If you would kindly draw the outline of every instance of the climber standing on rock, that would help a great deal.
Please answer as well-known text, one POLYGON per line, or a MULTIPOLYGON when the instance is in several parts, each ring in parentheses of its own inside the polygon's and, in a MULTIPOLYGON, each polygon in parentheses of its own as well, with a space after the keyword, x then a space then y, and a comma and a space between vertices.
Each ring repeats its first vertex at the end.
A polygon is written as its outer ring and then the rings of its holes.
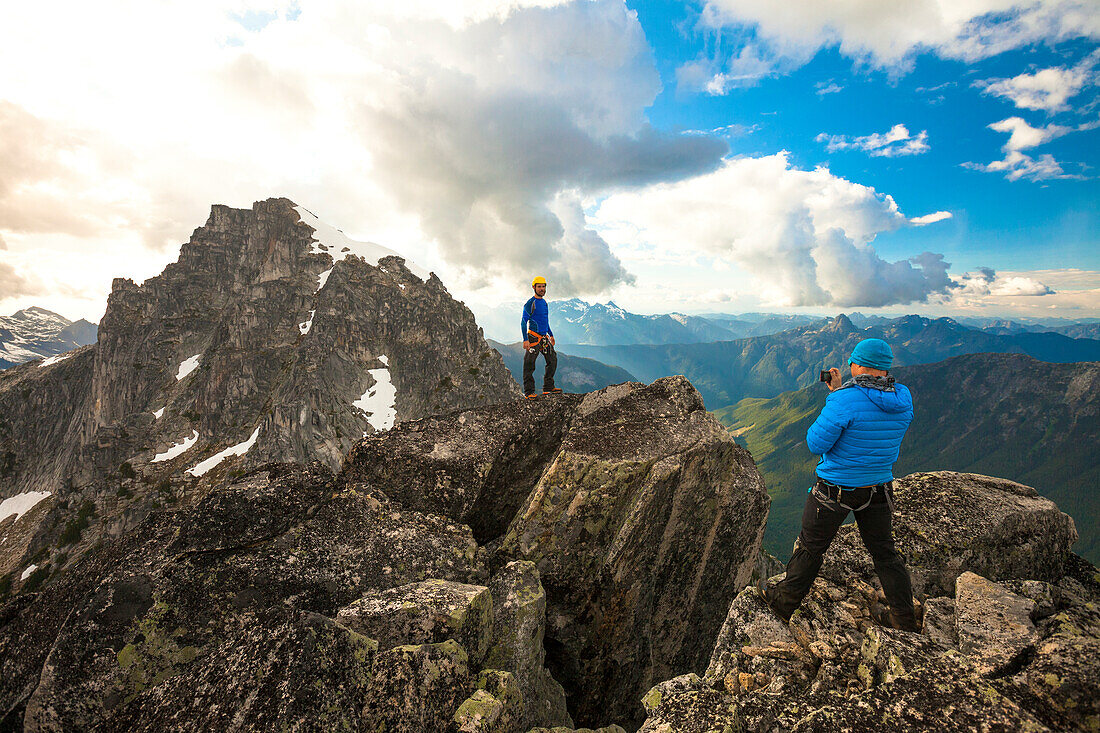
POLYGON ((817 480, 809 492, 802 519, 802 527, 784 579, 773 585, 762 582, 758 588, 764 601, 780 616, 788 621, 810 589, 821 568, 825 552, 850 511, 854 513, 861 539, 870 553, 890 609, 874 604, 871 615, 882 625, 908 631, 917 631, 910 575, 894 544, 892 531, 893 487, 892 467, 898 458, 902 440, 914 416, 911 392, 887 373, 894 359, 889 345, 880 339, 866 339, 857 344, 849 360, 853 380, 842 383, 840 369, 833 368, 823 375, 830 391, 825 406, 806 434, 809 451, 822 456, 816 468, 817 480))
POLYGON ((562 389, 554 387, 554 376, 557 364, 554 337, 549 325, 548 306, 544 298, 547 287, 546 279, 538 275, 532 282, 534 294, 524 305, 521 321, 521 329, 523 336, 524 359, 523 366, 523 389, 527 399, 536 398, 534 375, 535 362, 540 353, 544 355, 545 369, 543 384, 543 395, 561 393, 562 389))

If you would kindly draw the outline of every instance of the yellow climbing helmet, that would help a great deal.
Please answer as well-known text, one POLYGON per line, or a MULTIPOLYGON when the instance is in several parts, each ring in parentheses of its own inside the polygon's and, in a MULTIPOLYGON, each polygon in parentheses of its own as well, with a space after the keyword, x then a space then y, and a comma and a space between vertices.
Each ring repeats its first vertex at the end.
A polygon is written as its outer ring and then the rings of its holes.
POLYGON ((536 276, 532 281, 532 287, 538 284, 548 284, 545 278, 541 276, 536 276))

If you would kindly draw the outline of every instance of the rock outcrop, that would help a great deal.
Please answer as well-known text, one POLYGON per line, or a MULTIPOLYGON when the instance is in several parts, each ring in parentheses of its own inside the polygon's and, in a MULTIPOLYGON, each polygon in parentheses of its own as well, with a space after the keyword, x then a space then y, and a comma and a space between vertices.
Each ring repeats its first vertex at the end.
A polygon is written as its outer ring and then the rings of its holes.
POLYGON ((42 548, 57 547, 69 523, 82 516, 62 544, 69 563, 101 537, 132 531, 152 509, 190 504, 203 495, 210 484, 270 461, 319 461, 336 470, 349 449, 366 434, 427 415, 515 399, 520 392, 500 358, 486 343, 469 309, 451 297, 439 279, 378 245, 354 242, 287 199, 270 199, 243 210, 214 205, 208 221, 181 248, 179 260, 142 284, 116 279, 94 344, 43 362, 30 362, 0 372, 0 499, 31 491, 51 492, 51 511, 30 530, 18 528, 26 542, 0 546, 0 567, 59 566, 58 552, 32 561, 42 548))
POLYGON ((665 378, 648 386, 622 384, 583 396, 566 395, 507 408, 430 418, 364 440, 349 455, 342 472, 347 479, 392 488, 396 500, 422 511, 439 513, 472 525, 476 539, 490 546, 496 565, 515 559, 533 561, 547 590, 547 663, 567 692, 573 717, 588 724, 640 724, 643 715, 636 698, 655 682, 685 670, 703 670, 730 600, 749 581, 756 563, 768 501, 750 457, 704 409, 698 394, 683 378, 665 378))
POLYGON ((133 530, 93 547, 35 593, 19 593, 0 609, 0 728, 32 730, 156 730, 168 722, 179 728, 266 730, 273 726, 394 731, 525 731, 535 728, 573 730, 574 722, 613 731, 641 723, 641 693, 670 670, 702 672, 728 605, 756 566, 767 499, 750 458, 707 413, 687 381, 671 377, 648 387, 632 383, 588 395, 509 403, 405 423, 362 440, 335 475, 322 464, 272 464, 213 485, 193 507, 155 511, 133 530), (472 518, 493 513, 494 519, 472 526, 472 518))
POLYGON ((845 525, 826 557, 825 570, 788 624, 776 617, 749 588, 733 601, 704 676, 683 676, 656 686, 643 698, 649 715, 641 730, 698 732, 714 730, 778 731, 945 730, 949 731, 1092 730, 1100 725, 1100 655, 1100 572, 1069 550, 1076 536, 1071 519, 1028 487, 983 476, 942 472, 912 475, 896 481, 895 535, 910 563, 924 624, 923 635, 881 628, 871 623, 869 607, 883 597, 853 525, 845 525))
MULTIPOLYGON (((1070 548, 1078 537, 1072 519, 1033 488, 1000 478, 952 472, 915 473, 896 481, 895 536, 898 548, 910 562, 916 591, 930 597, 954 595, 955 579, 967 570, 994 581, 1013 579, 1053 580, 1064 576, 1070 548)), ((871 562, 853 524, 841 528, 823 566, 822 575, 841 585, 852 580, 870 581, 875 577, 871 562)))

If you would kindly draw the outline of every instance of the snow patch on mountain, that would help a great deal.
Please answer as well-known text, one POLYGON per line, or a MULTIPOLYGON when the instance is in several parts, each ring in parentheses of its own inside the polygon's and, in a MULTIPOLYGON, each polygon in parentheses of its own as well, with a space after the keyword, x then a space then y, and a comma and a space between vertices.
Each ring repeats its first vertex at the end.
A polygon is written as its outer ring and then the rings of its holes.
POLYGON ((257 439, 261 428, 258 425, 249 438, 242 442, 228 448, 204 460, 192 468, 187 470, 186 473, 198 477, 203 475, 216 466, 226 458, 232 456, 240 456, 245 454, 253 446, 257 439))
POLYGON ((172 446, 166 452, 155 455, 151 462, 155 463, 170 460, 180 455, 185 452, 197 442, 198 435, 197 431, 193 431, 192 435, 181 442, 172 446))
POLYGON ((202 354, 197 354, 183 361, 178 368, 176 376, 177 381, 182 380, 199 366, 202 354))
POLYGON ((42 492, 33 491, 21 493, 8 498, 0 502, 0 522, 10 516, 18 516, 30 510, 41 501, 50 496, 51 492, 46 491, 42 492))
POLYGON ((313 321, 315 312, 315 309, 309 311, 309 316, 306 321, 299 323, 298 326, 301 334, 304 335, 308 334, 312 326, 313 321))
MULTIPOLYGON (((396 392, 388 368, 367 370, 375 382, 353 405, 368 415, 368 423, 377 431, 389 430, 396 423, 397 413, 395 408, 396 392)), ((385 355, 380 355, 379 360, 388 367, 388 359, 385 355)))
POLYGON ((43 367, 55 364, 65 360, 69 358, 74 355, 71 353, 66 353, 46 358, 38 367, 43 367))

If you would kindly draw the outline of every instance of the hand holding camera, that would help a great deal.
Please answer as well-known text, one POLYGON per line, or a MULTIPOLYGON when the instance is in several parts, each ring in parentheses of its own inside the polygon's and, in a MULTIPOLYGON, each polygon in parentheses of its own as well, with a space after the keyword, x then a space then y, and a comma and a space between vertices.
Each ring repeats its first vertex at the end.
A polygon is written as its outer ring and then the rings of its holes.
POLYGON ((840 369, 834 367, 828 370, 821 370, 819 377, 819 381, 826 383, 830 391, 835 391, 842 386, 842 381, 840 369))

